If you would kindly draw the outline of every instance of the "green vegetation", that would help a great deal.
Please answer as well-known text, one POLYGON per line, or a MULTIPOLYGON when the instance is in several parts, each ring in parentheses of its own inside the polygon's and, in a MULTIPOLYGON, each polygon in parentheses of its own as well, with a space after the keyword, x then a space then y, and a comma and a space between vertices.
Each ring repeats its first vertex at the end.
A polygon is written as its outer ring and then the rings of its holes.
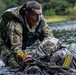
POLYGON ((69 20, 71 19, 67 16, 45 16, 46 22, 48 23, 53 22, 57 22, 69 20))
MULTIPOLYGON (((76 0, 36 0, 41 3, 43 9, 43 13, 45 17, 47 22, 54 22, 59 21, 72 20, 76 19, 76 0)), ((2 15, 3 11, 4 11, 8 8, 15 7, 22 5, 29 1, 32 1, 30 0, 19 0, 21 1, 17 0, 0 0, 0 17, 2 15)))

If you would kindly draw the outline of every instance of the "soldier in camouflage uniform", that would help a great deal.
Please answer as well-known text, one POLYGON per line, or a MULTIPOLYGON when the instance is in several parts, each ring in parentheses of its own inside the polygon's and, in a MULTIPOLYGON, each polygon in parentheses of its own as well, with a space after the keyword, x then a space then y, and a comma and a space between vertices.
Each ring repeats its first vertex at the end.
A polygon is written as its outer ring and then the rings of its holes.
MULTIPOLYGON (((50 37, 46 38, 45 38, 43 42, 42 40, 42 42, 39 46, 36 53, 37 53, 37 55, 41 58, 45 58, 47 55, 49 58, 49 63, 55 66, 60 66, 65 67, 71 69, 72 67, 72 71, 75 72, 76 72, 76 43, 69 44, 65 44, 61 43, 60 42, 58 39, 54 38, 48 38, 50 37)), ((68 70, 67 68, 66 70, 68 70)))
POLYGON ((52 31, 45 21, 45 19, 43 17, 42 12, 42 8, 40 4, 38 2, 34 1, 31 1, 19 7, 14 8, 6 10, 3 14, 2 16, 1 23, 2 26, 7 24, 7 27, 4 29, 2 29, 0 37, 1 37, 0 48, 1 50, 0 51, 2 60, 4 61, 6 65, 11 66, 22 66, 27 65, 25 64, 29 62, 28 61, 32 60, 32 56, 28 53, 26 53, 31 51, 29 49, 25 49, 35 43, 35 42, 38 38, 41 42, 45 37, 50 37, 50 38, 54 37, 52 33, 52 31), (19 59, 20 57, 20 61, 19 59))

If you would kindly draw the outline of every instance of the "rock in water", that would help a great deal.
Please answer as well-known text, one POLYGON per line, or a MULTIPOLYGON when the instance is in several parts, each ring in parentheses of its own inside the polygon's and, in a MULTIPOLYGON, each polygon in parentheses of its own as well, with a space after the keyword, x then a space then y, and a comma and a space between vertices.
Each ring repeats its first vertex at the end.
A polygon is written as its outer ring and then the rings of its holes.
POLYGON ((0 67, 4 67, 5 65, 3 61, 1 59, 0 61, 0 67))

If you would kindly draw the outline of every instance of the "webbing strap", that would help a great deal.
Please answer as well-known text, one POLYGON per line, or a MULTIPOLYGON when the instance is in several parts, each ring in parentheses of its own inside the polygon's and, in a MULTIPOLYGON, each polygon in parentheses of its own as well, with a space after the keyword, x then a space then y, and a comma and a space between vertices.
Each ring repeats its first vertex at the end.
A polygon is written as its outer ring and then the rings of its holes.
POLYGON ((70 64, 72 59, 72 55, 71 54, 67 54, 64 61, 63 66, 69 67, 70 64))

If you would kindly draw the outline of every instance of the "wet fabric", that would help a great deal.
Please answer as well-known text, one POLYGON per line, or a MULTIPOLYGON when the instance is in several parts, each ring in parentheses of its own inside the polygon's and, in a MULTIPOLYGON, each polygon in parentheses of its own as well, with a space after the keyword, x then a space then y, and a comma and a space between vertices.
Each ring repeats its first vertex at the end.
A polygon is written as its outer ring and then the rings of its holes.
POLYGON ((53 54, 53 53, 57 51, 61 43, 60 43, 59 39, 58 39, 54 37, 53 38, 47 37, 49 38, 45 38, 40 44, 37 50, 37 54, 40 58, 44 58, 45 56, 49 56, 53 54))
POLYGON ((63 66, 71 68, 76 70, 76 44, 75 43, 70 45, 68 44, 60 43, 60 41, 58 39, 54 38, 48 38, 44 39, 44 40, 39 46, 37 50, 37 55, 41 58, 43 58, 46 62, 48 59, 50 63, 55 66, 58 65, 59 66, 63 66), (45 60, 45 59, 46 59, 47 60, 45 60))
MULTIPOLYGON (((63 48, 59 50, 52 55, 51 60, 54 64, 62 66, 66 66, 70 68, 72 68, 76 70, 76 47, 72 48, 70 48, 66 47, 68 48, 63 48), (70 58, 69 56, 70 54, 70 58), (67 56, 68 56, 68 57, 67 58, 67 56), (65 62, 65 60, 66 60, 66 61, 65 62)), ((76 45, 75 43, 74 46, 76 45)), ((73 46, 73 45, 72 44, 72 46, 73 46)))

